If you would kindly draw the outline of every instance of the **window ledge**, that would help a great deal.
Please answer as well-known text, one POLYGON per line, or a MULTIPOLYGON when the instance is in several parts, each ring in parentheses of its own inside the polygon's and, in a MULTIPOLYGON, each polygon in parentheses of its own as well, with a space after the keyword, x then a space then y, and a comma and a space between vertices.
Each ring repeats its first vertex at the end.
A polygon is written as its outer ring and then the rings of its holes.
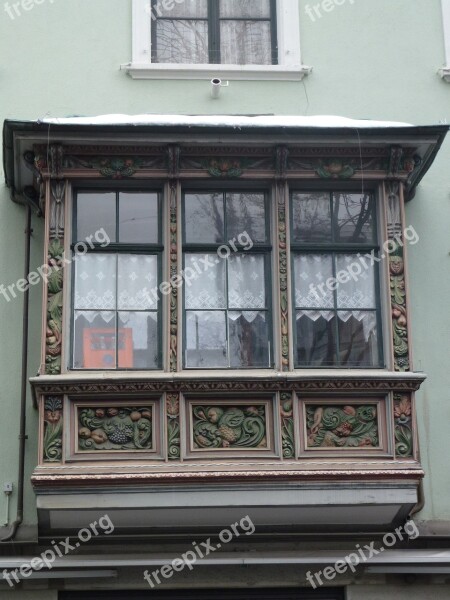
POLYGON ((450 64, 440 69, 439 70, 438 72, 442 79, 443 78, 446 82, 450 83, 450 64))
POLYGON ((247 81, 300 81, 312 71, 312 67, 301 65, 227 65, 169 64, 131 63, 122 67, 134 79, 167 80, 200 80, 218 78, 247 81))

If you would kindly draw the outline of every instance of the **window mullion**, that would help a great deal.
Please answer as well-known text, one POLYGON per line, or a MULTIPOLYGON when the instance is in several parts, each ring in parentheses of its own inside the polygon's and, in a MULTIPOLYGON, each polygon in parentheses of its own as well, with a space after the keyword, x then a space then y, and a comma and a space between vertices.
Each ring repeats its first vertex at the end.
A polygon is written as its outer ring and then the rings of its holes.
POLYGON ((270 24, 271 28, 271 45, 272 65, 279 65, 278 40, 278 34, 277 27, 278 29, 277 16, 277 0, 270 0, 271 20, 270 24))
POLYGON ((221 64, 220 47, 220 11, 219 0, 208 0, 208 30, 209 52, 209 62, 212 64, 221 64))

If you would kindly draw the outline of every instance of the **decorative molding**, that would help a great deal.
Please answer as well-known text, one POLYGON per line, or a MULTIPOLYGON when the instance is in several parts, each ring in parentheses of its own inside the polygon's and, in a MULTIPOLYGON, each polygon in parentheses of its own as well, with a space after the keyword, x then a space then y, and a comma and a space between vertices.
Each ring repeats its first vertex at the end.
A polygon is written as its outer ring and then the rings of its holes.
POLYGON ((45 374, 54 375, 61 373, 61 363, 62 341, 63 334, 62 327, 63 299, 64 271, 64 236, 65 202, 66 182, 52 181, 50 186, 49 229, 49 239, 47 255, 48 272, 47 281, 47 304, 46 327, 45 360, 45 374))
POLYGON ((330 379, 321 377, 319 372, 316 378, 302 380, 300 374, 298 379, 292 380, 287 379, 281 380, 240 380, 236 379, 216 380, 208 379, 194 380, 190 379, 160 380, 155 379, 143 381, 105 381, 99 373, 99 381, 66 381, 42 382, 38 378, 31 380, 36 393, 49 394, 73 394, 77 395, 104 394, 175 393, 184 392, 189 393, 256 392, 321 392, 387 392, 391 391, 402 392, 417 391, 425 379, 425 375, 414 378, 394 378, 372 379, 356 378, 351 380, 344 378, 338 380, 339 374, 330 379))
POLYGON ((387 219, 388 239, 391 244, 389 259, 389 267, 390 289, 393 335, 394 369, 401 372, 405 372, 410 370, 408 327, 408 317, 406 299, 403 223, 400 194, 400 185, 397 181, 387 182, 387 219))
POLYGON ((223 483, 228 480, 237 481, 266 481, 275 480, 290 481, 332 481, 337 483, 344 482, 364 482, 389 480, 416 483, 425 476, 424 471, 415 464, 408 468, 379 468, 372 466, 365 469, 357 468, 345 468, 336 463, 336 469, 324 469, 316 468, 311 470, 303 469, 288 470, 282 468, 278 470, 214 471, 188 471, 140 473, 115 473, 111 474, 81 473, 71 473, 66 471, 60 474, 52 473, 47 474, 39 473, 33 473, 31 480, 34 488, 45 488, 50 487, 54 489, 58 486, 89 487, 93 484, 106 486, 129 485, 160 482, 164 484, 171 480, 180 480, 194 482, 203 482, 207 480, 215 480, 223 483))
POLYGON ((351 178, 355 175, 356 170, 355 166, 340 159, 336 158, 334 159, 324 160, 320 160, 316 172, 321 179, 336 179, 347 180, 351 178))
POLYGON ((191 412, 193 444, 193 450, 204 449, 221 449, 225 450, 246 449, 268 449, 266 404, 255 403, 251 405, 240 405, 232 406, 224 404, 220 405, 206 406, 189 404, 189 408, 191 412))
POLYGON ((282 446, 282 450, 283 458, 287 459, 294 458, 296 453, 295 448, 295 430, 293 412, 293 400, 292 393, 286 392, 280 393, 281 409, 281 424, 282 446))
POLYGON ((43 418, 44 422, 43 446, 43 462, 61 462, 62 458, 63 415, 63 404, 61 396, 49 396, 44 399, 44 414, 43 418))
POLYGON ((280 311, 281 354, 282 366, 283 371, 289 371, 289 303, 288 280, 287 229, 287 219, 286 215, 287 211, 286 202, 285 177, 288 158, 288 153, 287 149, 283 147, 278 147, 276 155, 276 163, 278 180, 276 186, 277 218, 279 269, 280 311))
POLYGON ((396 458, 413 458, 414 454, 414 441, 412 419, 412 400, 410 394, 394 394, 394 423, 395 445, 396 458))
POLYGON ((180 434, 180 399, 179 394, 168 394, 166 398, 167 426, 167 430, 168 460, 173 461, 180 460, 181 454, 180 445, 181 441, 180 434))
POLYGON ((95 407, 77 406, 77 416, 78 434, 77 451, 86 451, 90 452, 101 451, 106 451, 110 452, 128 450, 143 451, 152 449, 153 445, 152 430, 153 410, 152 406, 141 407, 123 406, 117 406, 106 408, 99 406, 95 407))
POLYGON ((216 178, 224 178, 233 179, 240 178, 244 173, 244 167, 247 165, 243 159, 229 158, 213 158, 202 162, 203 168, 206 169, 210 176, 216 178))
MULTIPOLYGON (((179 147, 171 146, 168 154, 169 170, 171 177, 169 184, 170 192, 169 206, 170 214, 170 231, 169 235, 170 251, 170 280, 174 282, 178 274, 178 224, 177 195, 178 185, 177 178, 179 171, 180 151, 179 147)), ((171 372, 176 372, 178 369, 178 301, 179 297, 177 285, 172 285, 170 293, 170 320, 169 367, 171 372)))
POLYGON ((340 406, 312 405, 306 404, 307 430, 307 448, 379 448, 379 441, 377 405, 344 405, 340 406))

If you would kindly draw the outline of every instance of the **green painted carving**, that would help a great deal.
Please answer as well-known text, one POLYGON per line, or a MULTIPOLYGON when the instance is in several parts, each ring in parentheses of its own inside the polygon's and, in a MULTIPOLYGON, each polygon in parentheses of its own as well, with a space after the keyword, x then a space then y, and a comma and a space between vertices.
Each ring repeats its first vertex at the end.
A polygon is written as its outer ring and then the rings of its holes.
POLYGON ((211 177, 220 178, 238 178, 242 176, 244 172, 244 159, 220 158, 214 158, 208 161, 204 161, 202 166, 206 169, 211 177))
POLYGON ((116 180, 133 177, 137 171, 142 165, 142 160, 138 158, 113 158, 111 159, 103 158, 93 159, 88 163, 90 167, 98 170, 103 177, 116 180))
POLYGON ((316 172, 319 177, 323 179, 350 179, 355 174, 355 170, 353 166, 347 163, 345 163, 340 159, 332 159, 324 161, 320 159, 316 172))
POLYGON ((341 407, 335 406, 307 406, 307 419, 308 437, 307 444, 309 448, 328 447, 344 448, 351 447, 379 447, 378 435, 377 412, 376 406, 372 405, 358 406, 346 406, 341 407))
POLYGON ((48 264, 49 268, 48 283, 47 314, 46 345, 46 374, 54 375, 61 372, 62 327, 63 293, 63 267, 64 263, 63 259, 64 249, 61 239, 53 239, 49 245, 48 252, 48 264))
POLYGON ((404 270, 403 251, 401 247, 397 246, 394 254, 390 256, 389 260, 390 268, 390 282, 393 330, 393 339, 395 371, 405 371, 409 370, 409 360, 408 356, 409 352, 408 342, 406 298, 404 270))
POLYGON ((199 406, 193 407, 193 435, 195 448, 228 448, 232 449, 241 448, 267 448, 265 413, 265 405, 252 406, 239 408, 238 407, 214 406, 207 407, 199 406))
POLYGON ((388 237, 391 248, 389 258, 389 269, 393 338, 394 369, 399 372, 410 371, 408 328, 408 317, 406 301, 406 289, 403 245, 404 245, 399 182, 392 181, 387 184, 388 197, 387 202, 387 221, 388 237))
POLYGON ((180 460, 180 435, 179 412, 179 398, 178 394, 168 394, 166 403, 167 417, 168 439, 168 460, 180 460))
POLYGON ((78 416, 79 431, 78 448, 83 451, 91 451, 106 450, 110 451, 129 450, 152 450, 152 407, 112 407, 110 408, 85 408, 79 409, 78 416))
POLYGON ((408 395, 395 394, 394 397, 394 423, 396 456, 399 458, 413 458, 413 444, 412 421, 412 414, 411 397, 408 395))
POLYGON ((295 458, 295 441, 294 428, 292 395, 289 393, 281 393, 281 416, 282 440, 283 458, 295 458))
POLYGON ((63 430, 62 407, 62 397, 49 397, 45 397, 44 406, 44 427, 43 454, 44 462, 60 462, 62 458, 62 438, 63 430))
POLYGON ((279 254, 279 274, 280 296, 280 303, 281 311, 280 318, 281 340, 282 366, 283 371, 289 370, 289 347, 288 294, 287 240, 286 225, 286 206, 283 182, 278 185, 278 232, 279 254))

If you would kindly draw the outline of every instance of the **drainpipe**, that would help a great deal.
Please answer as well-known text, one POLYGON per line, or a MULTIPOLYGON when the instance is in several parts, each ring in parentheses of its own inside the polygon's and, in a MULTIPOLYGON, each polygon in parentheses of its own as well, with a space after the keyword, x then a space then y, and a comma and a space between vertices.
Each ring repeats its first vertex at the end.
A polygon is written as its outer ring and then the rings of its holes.
MULTIPOLYGON (((26 406, 27 384, 28 352, 28 332, 29 310, 29 291, 28 286, 24 293, 23 314, 22 349, 21 388, 20 416, 19 437, 19 457, 17 498, 17 514, 16 519, 11 525, 9 534, 0 541, 1 542, 6 542, 14 539, 20 526, 23 521, 24 495, 25 446, 27 437, 26 432, 26 406)), ((30 269, 30 256, 31 236, 32 232, 31 225, 31 207, 27 204, 26 215, 25 244, 24 279, 28 280, 30 269)))
POLYGON ((425 505, 425 496, 424 491, 423 480, 421 479, 419 483, 418 490, 418 500, 417 504, 413 507, 409 515, 409 518, 412 519, 414 515, 423 510, 423 509, 425 505))

